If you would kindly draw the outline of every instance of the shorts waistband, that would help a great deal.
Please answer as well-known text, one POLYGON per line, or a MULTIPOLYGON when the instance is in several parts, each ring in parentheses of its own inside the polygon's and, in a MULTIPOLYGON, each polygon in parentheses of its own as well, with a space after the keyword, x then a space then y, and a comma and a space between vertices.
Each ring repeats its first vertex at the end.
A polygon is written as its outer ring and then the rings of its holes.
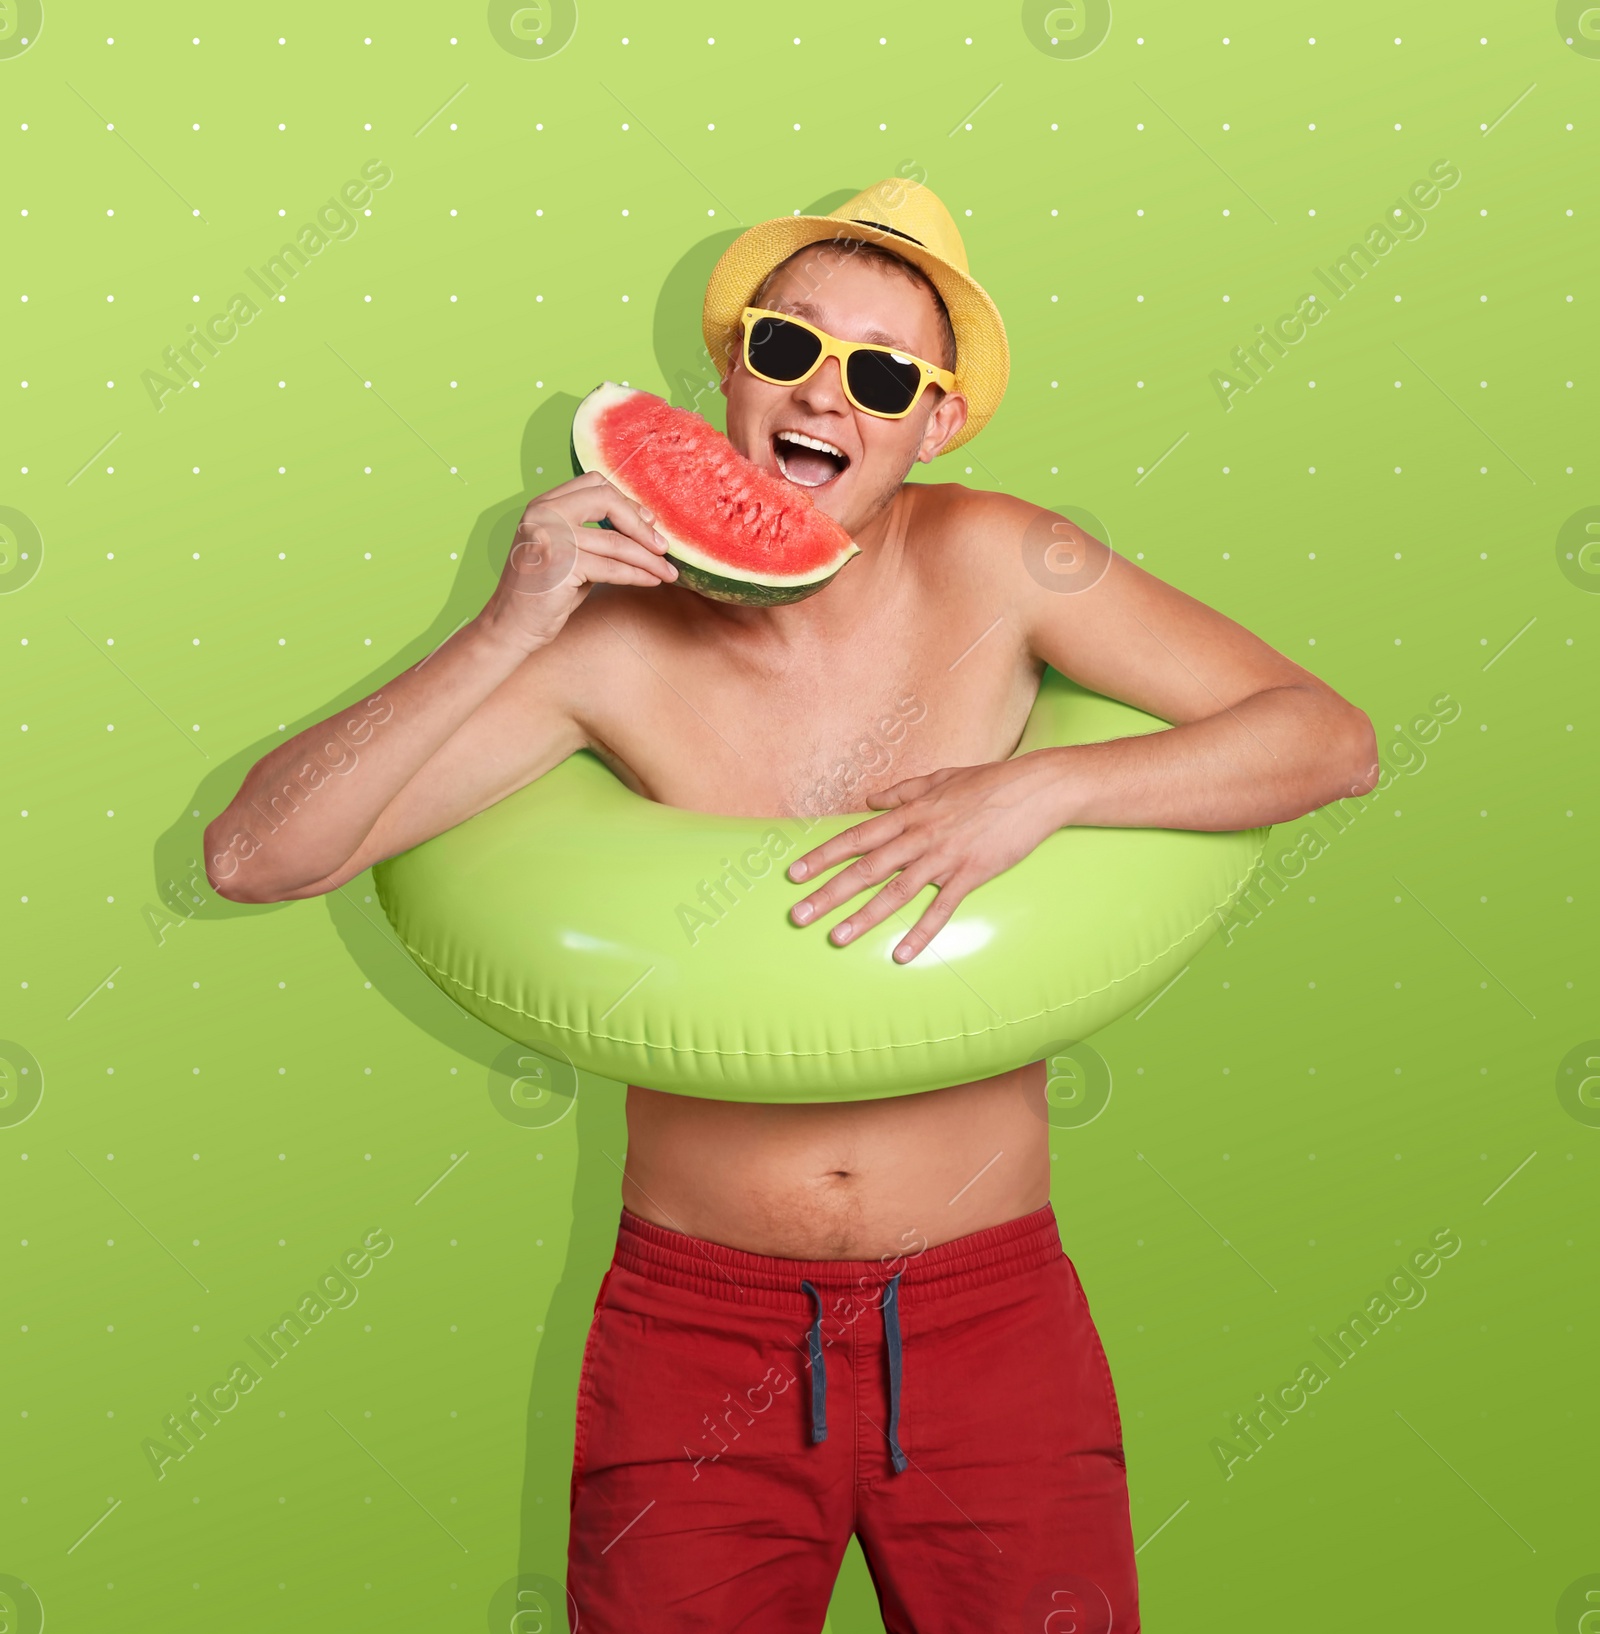
POLYGON ((952 1293, 965 1288, 985 1286, 1043 1266, 1064 1255, 1057 1219, 1049 1202, 1036 1212, 918 1251, 914 1235, 905 1249, 870 1260, 798 1259, 758 1254, 706 1241, 646 1220, 624 1207, 620 1219, 614 1264, 651 1280, 737 1302, 777 1303, 761 1295, 798 1296, 803 1280, 825 1288, 882 1286, 898 1274, 902 1292, 952 1293))

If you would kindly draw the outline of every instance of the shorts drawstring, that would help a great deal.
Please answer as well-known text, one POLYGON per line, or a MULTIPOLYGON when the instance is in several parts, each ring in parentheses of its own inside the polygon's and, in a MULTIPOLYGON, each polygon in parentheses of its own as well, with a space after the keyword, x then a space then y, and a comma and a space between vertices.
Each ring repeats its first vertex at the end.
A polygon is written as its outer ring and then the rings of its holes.
POLYGON ((901 1366, 901 1337, 898 1314, 898 1284, 901 1273, 896 1273, 886 1284, 883 1307, 889 1379, 889 1408, 888 1441, 895 1473, 903 1472, 909 1463, 898 1442, 899 1401, 901 1366))
POLYGON ((821 1335, 822 1301, 820 1293, 810 1281, 803 1280, 800 1288, 810 1293, 816 1303, 816 1314, 808 1335, 811 1382, 811 1439, 814 1445, 827 1438, 826 1411, 826 1377, 821 1335))
MULTIPOLYGON (((896 1473, 904 1472, 909 1462, 898 1441, 899 1404, 902 1358, 902 1343, 898 1312, 898 1285, 901 1273, 896 1273, 885 1285, 883 1307, 889 1382, 889 1411, 888 1440, 893 1467, 896 1473)), ((799 1286, 815 1300, 816 1312, 808 1334, 808 1347, 811 1375, 811 1440, 814 1445, 826 1439, 826 1374, 821 1335, 822 1297, 810 1280, 803 1280, 799 1286)))

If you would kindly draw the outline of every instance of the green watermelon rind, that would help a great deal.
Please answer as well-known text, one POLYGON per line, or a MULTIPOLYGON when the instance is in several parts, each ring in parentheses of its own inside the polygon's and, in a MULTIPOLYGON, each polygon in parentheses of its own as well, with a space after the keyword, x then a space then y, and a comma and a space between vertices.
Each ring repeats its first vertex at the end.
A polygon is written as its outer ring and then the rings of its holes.
MULTIPOLYGON (((808 574, 791 576, 766 574, 730 575, 723 564, 712 564, 703 552, 658 524, 658 530, 668 542, 667 557, 678 569, 678 583, 710 598, 743 605, 766 606, 792 604, 824 588, 861 548, 851 540, 834 561, 808 574)), ((639 389, 604 382, 586 397, 575 415, 569 446, 574 475, 583 475, 590 469, 580 455, 576 440, 585 405, 592 403, 601 391, 630 394, 639 389)), ((607 480, 638 504, 643 502, 637 492, 618 476, 607 473, 607 480)), ((602 517, 600 527, 611 528, 610 522, 602 517)))
POLYGON ((733 579, 710 573, 676 554, 670 543, 666 555, 677 567, 679 576, 677 582, 711 599, 751 606, 771 606, 795 603, 823 589, 837 574, 839 567, 827 571, 825 576, 800 583, 769 584, 753 580, 733 579))

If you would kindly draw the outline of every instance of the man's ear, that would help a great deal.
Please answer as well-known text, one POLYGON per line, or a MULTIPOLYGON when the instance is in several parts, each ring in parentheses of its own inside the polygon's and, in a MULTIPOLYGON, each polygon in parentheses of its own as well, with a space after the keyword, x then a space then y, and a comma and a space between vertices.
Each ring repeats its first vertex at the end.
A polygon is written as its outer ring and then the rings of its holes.
POLYGON ((967 418, 967 400, 960 392, 941 394, 940 400, 928 419, 916 457, 919 462, 931 462, 948 442, 959 433, 967 418))

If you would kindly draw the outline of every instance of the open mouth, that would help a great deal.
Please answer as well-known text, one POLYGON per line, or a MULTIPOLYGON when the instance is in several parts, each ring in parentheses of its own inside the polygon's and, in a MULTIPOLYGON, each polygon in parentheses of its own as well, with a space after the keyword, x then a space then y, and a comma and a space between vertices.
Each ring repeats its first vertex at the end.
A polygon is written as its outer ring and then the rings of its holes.
POLYGON ((773 434, 772 444, 775 461, 782 476, 795 485, 810 489, 823 487, 843 473, 850 464, 849 456, 830 442, 795 431, 783 430, 773 434))

